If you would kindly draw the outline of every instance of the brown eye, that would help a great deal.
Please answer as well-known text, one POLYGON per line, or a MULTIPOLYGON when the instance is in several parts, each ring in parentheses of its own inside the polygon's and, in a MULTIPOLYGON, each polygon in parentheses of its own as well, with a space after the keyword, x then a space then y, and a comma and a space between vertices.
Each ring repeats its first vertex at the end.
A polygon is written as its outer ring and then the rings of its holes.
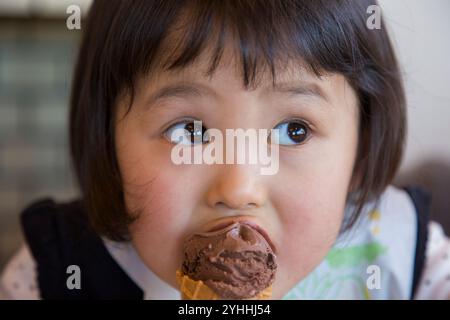
POLYGON ((189 122, 185 123, 184 129, 188 131, 190 134, 191 143, 194 144, 200 142, 198 141, 207 142, 205 141, 206 135, 205 137, 206 128, 203 126, 199 127, 201 128, 196 128, 194 122, 190 121, 192 122, 189 122))
POLYGON ((307 135, 307 129, 305 125, 299 122, 290 122, 287 129, 289 138, 296 143, 300 143, 304 141, 306 139, 307 135))
POLYGON ((274 129, 278 129, 278 133, 277 138, 272 140, 279 140, 271 142, 276 143, 283 145, 291 145, 300 144, 304 142, 308 138, 309 134, 309 129, 308 125, 301 121, 297 120, 293 121, 289 121, 278 124, 274 129))
POLYGON ((165 131, 164 136, 171 142, 175 144, 179 144, 192 145, 200 143, 208 143, 209 141, 208 135, 206 133, 207 129, 201 125, 196 125, 193 120, 185 120, 174 124, 165 131))

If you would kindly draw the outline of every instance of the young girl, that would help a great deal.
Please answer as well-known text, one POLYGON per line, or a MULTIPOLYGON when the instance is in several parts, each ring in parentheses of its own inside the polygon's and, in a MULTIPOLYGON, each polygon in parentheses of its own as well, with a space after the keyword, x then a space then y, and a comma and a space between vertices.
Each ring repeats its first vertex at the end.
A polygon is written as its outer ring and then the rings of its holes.
POLYGON ((297 0, 275 1, 124 1, 98 0, 93 3, 87 20, 82 26, 84 33, 73 82, 70 116, 70 143, 72 160, 83 198, 70 203, 56 203, 49 199, 39 201, 27 208, 21 216, 26 243, 4 270, 1 280, 2 294, 8 298, 84 298, 180 299, 175 273, 181 265, 183 240, 189 235, 236 221, 250 221, 266 233, 275 248, 278 268, 273 286, 273 299, 381 299, 446 298, 450 296, 450 244, 440 226, 427 220, 429 201, 428 195, 416 188, 399 189, 389 186, 400 164, 405 136, 405 99, 397 63, 384 24, 378 29, 367 28, 367 10, 375 1, 315 1, 297 0), (172 157, 173 148, 183 142, 172 138, 175 129, 185 129, 182 150, 201 148, 209 144, 207 129, 278 129, 278 139, 267 137, 268 145, 278 148, 278 171, 271 175, 261 175, 260 164, 175 164, 172 157), (201 120, 200 130, 192 124, 201 120))

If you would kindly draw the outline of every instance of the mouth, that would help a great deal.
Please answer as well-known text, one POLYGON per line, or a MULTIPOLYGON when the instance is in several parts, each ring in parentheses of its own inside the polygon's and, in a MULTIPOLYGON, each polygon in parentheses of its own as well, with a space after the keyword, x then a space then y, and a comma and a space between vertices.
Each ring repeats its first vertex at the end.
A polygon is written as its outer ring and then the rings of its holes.
POLYGON ((241 223, 246 225, 254 229, 260 233, 262 235, 269 245, 274 253, 275 255, 276 253, 276 249, 267 232, 261 227, 256 223, 252 221, 247 217, 235 217, 232 219, 228 219, 225 221, 220 222, 216 224, 212 227, 206 230, 206 232, 214 232, 225 228, 235 223, 241 223))

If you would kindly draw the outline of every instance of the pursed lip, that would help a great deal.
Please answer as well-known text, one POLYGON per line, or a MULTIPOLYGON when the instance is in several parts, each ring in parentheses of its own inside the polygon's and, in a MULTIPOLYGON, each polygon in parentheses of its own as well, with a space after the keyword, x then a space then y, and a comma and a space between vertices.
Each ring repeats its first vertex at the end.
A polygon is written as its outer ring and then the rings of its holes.
POLYGON ((240 217, 235 217, 224 219, 222 219, 216 222, 213 226, 206 229, 206 232, 212 232, 220 230, 238 222, 244 224, 245 224, 251 227, 260 233, 265 239, 270 246, 273 252, 276 254, 276 249, 267 232, 257 223, 253 221, 250 217, 242 216, 240 217))

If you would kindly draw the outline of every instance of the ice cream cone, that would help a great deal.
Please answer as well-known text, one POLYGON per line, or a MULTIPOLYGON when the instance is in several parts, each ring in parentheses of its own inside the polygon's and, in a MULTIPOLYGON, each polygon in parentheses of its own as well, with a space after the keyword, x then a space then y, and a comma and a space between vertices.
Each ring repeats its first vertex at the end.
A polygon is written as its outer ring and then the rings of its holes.
MULTIPOLYGON (((218 300, 221 298, 201 280, 194 280, 189 277, 190 276, 184 275, 180 270, 176 270, 176 276, 177 280, 180 287, 181 295, 183 300, 218 300)), ((262 291, 255 297, 251 298, 251 300, 265 300, 270 299, 272 292, 272 287, 270 286, 262 291)))

